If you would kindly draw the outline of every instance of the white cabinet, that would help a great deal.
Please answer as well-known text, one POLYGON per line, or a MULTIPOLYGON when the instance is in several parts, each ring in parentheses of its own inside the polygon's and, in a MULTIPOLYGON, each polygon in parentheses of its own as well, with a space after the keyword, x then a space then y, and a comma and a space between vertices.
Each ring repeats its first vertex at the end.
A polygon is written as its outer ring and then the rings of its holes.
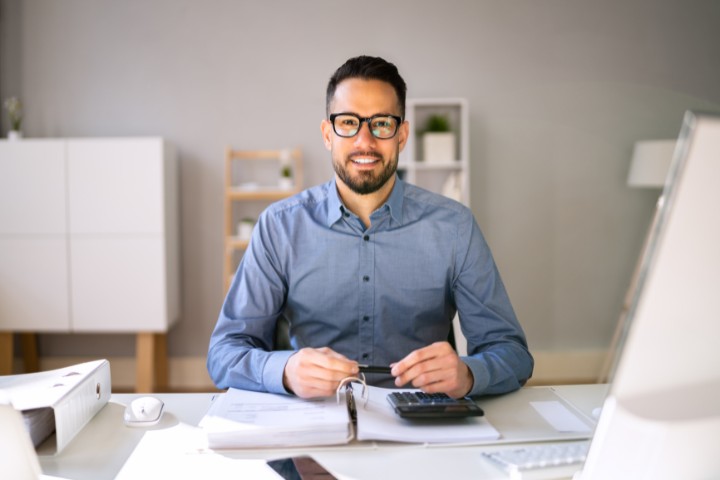
POLYGON ((445 194, 458 200, 468 207, 470 202, 469 179, 470 156, 469 149, 469 117, 467 101, 461 98, 430 98, 428 99, 407 99, 405 116, 410 125, 410 133, 407 146, 401 154, 398 169, 400 175, 408 182, 438 193, 445 194), (431 116, 439 116, 448 121, 450 132, 454 137, 454 159, 448 160, 444 157, 440 159, 427 158, 423 149, 422 135, 431 116))
POLYGON ((177 161, 174 149, 161 138, 131 138, 127 139, 69 139, 0 141, 0 332, 93 332, 110 333, 165 332, 179 319, 179 277, 177 161))
POLYGON ((177 177, 176 159, 171 147, 160 139, 107 140, 101 139, 68 140, 67 144, 72 326, 74 331, 120 332, 151 331, 164 333, 179 317, 177 177))
POLYGON ((70 327, 68 240, 67 227, 65 141, 44 141, 14 142, 0 141, 0 330, 29 331, 68 331, 70 327))

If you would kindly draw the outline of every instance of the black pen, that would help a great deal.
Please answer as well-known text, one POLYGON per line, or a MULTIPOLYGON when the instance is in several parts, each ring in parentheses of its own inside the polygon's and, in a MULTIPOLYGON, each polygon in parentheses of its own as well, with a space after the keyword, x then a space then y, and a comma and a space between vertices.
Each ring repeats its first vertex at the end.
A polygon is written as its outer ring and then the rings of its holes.
POLYGON ((374 373, 387 374, 391 374, 391 367, 380 366, 366 365, 361 364, 359 367, 359 371, 363 373, 374 373))

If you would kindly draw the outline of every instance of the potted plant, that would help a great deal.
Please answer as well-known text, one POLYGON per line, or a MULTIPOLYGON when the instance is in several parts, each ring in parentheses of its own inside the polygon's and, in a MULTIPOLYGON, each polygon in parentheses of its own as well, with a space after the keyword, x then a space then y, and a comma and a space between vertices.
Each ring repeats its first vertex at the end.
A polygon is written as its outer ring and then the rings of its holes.
POLYGON ((293 188, 292 169, 289 165, 283 165, 280 172, 279 187, 283 189, 289 189, 293 188))
POLYGON ((21 126, 22 120, 22 107, 21 103, 17 97, 10 97, 4 101, 4 107, 8 112, 8 116, 10 124, 10 130, 8 133, 8 139, 13 140, 22 138, 21 126))
POLYGON ((442 115, 434 114, 428 117, 425 130, 422 133, 423 155, 423 161, 430 163, 443 163, 456 160, 455 143, 455 134, 451 131, 448 119, 442 115))

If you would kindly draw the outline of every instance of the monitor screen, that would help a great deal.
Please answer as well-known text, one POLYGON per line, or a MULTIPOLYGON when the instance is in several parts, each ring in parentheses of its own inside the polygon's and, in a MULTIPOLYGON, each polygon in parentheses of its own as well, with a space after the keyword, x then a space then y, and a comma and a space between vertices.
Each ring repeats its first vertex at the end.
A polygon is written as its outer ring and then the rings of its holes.
POLYGON ((610 389, 602 410, 581 479, 586 480, 613 478, 720 478, 720 346, 720 177, 720 116, 687 112, 685 117, 671 167, 642 258, 611 379, 610 389))

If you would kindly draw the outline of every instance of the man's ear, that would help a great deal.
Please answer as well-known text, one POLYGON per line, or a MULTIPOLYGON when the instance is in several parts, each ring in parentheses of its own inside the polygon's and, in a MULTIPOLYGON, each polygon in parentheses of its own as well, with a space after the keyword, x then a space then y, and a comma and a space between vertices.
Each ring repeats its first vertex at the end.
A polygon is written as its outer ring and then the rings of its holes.
POLYGON ((330 151, 332 146, 332 140, 333 131, 332 124, 327 119, 323 119, 321 123, 321 130, 323 141, 325 145, 326 149, 330 151))
POLYGON ((398 134, 398 142, 399 151, 402 151, 405 147, 407 143, 409 135, 409 121, 403 121, 399 128, 398 134))

